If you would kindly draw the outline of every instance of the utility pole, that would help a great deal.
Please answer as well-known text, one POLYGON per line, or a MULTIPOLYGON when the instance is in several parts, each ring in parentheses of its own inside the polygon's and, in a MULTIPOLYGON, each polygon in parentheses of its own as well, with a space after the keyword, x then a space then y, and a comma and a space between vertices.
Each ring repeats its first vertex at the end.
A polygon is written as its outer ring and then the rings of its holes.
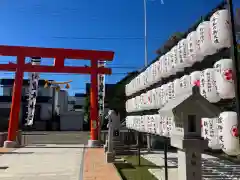
MULTIPOLYGON (((144 51, 145 49, 144 53, 145 51, 144 56, 145 54, 144 58, 145 56, 144 61, 144 66, 147 67, 148 63, 148 44, 147 39, 148 41, 147 36, 147 0, 143 0, 144 6, 144 51)), ((151 135, 149 134, 147 134, 147 150, 150 151, 151 149, 151 135)), ((140 135, 138 132, 138 136, 140 135)), ((138 142, 137 142, 138 144, 140 143, 138 142)))
POLYGON ((147 40, 147 0, 143 0, 144 6, 144 45, 145 55, 144 53, 145 57, 144 62, 145 68, 148 64, 148 53, 147 49, 148 45, 147 40))

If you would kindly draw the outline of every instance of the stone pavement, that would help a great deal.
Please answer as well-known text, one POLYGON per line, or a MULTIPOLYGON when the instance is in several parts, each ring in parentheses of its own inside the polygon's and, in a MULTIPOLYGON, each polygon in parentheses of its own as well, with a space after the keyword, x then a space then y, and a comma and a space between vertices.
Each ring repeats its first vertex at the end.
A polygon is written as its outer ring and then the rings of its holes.
POLYGON ((11 152, 7 152, 3 153, 0 157, 0 180, 82 180, 82 160, 84 149, 84 145, 69 145, 63 144, 59 145, 47 144, 49 145, 36 146, 38 145, 24 147, 19 149, 14 150, 11 152))
POLYGON ((85 150, 84 161, 83 176, 83 180, 121 180, 120 176, 119 176, 117 171, 113 165, 114 164, 109 164, 105 162, 105 157, 103 148, 89 148, 85 150))
MULTIPOLYGON (((203 154, 202 157, 202 161, 203 180, 239 180, 240 178, 240 165, 235 164, 229 161, 224 160, 220 160, 220 159, 209 155, 203 154)), ((156 178, 160 180, 164 180, 164 157, 164 153, 161 151, 157 152, 153 153, 155 154, 148 154, 142 155, 142 157, 155 164, 162 167, 161 169, 151 169, 149 170, 156 178)), ((178 180, 177 173, 178 172, 177 167, 177 153, 168 153, 168 163, 169 169, 168 167, 169 180, 178 180)))

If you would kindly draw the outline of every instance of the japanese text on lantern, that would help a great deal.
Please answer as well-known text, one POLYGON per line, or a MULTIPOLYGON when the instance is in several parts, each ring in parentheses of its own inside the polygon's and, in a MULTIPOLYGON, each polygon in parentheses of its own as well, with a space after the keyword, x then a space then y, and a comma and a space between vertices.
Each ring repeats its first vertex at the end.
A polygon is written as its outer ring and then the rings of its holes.
POLYGON ((214 43, 219 43, 218 35, 217 24, 217 18, 215 17, 213 17, 212 22, 212 37, 214 41, 214 43))
POLYGON ((199 44, 204 42, 204 28, 200 28, 199 31, 200 31, 200 35, 199 40, 200 38, 200 43, 199 44))
POLYGON ((200 75, 200 82, 201 80, 200 85, 200 89, 201 95, 205 98, 207 98, 205 88, 205 84, 204 75, 204 71, 202 71, 200 75))
POLYGON ((207 77, 207 88, 208 92, 211 92, 212 85, 211 82, 212 84, 211 80, 210 73, 208 72, 206 73, 207 77))
POLYGON ((217 120, 217 126, 219 137, 219 143, 221 148, 224 149, 223 133, 223 128, 222 124, 223 122, 222 121, 222 117, 219 117, 217 120))

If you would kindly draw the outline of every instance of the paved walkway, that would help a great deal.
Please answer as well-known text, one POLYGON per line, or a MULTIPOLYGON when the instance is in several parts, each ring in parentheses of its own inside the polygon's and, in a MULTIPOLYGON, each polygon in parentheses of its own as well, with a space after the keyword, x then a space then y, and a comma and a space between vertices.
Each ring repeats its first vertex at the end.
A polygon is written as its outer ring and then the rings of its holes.
POLYGON ((120 176, 118 175, 117 171, 113 165, 114 164, 109 164, 105 162, 105 158, 104 151, 102 148, 89 148, 85 150, 84 161, 83 176, 83 180, 121 180, 120 176))
POLYGON ((83 153, 84 150, 83 145, 52 145, 47 145, 41 146, 30 146, 23 148, 18 149, 11 152, 6 152, 0 156, 0 180, 81 180, 81 168, 83 153))

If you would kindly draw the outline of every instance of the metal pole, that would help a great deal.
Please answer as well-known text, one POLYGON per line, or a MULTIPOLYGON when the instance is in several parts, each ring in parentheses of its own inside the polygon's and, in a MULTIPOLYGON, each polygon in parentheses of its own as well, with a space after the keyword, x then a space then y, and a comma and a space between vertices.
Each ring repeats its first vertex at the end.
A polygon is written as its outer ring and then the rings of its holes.
POLYGON ((148 0, 143 0, 144 6, 144 42, 145 56, 144 62, 145 68, 148 64, 148 59, 147 44, 148 46, 147 41, 147 3, 146 1, 148 0))
POLYGON ((165 180, 168 180, 168 165, 167 161, 168 157, 167 155, 168 149, 168 139, 166 138, 164 138, 164 159, 165 173, 165 180))
POLYGON ((228 10, 229 14, 231 33, 232 31, 231 38, 231 57, 233 61, 234 67, 234 73, 233 73, 235 88, 236 105, 236 109, 238 117, 238 130, 240 135, 240 127, 239 129, 240 123, 240 119, 239 115, 240 111, 239 101, 240 83, 240 78, 237 77, 239 77, 240 69, 238 59, 238 51, 237 46, 236 35, 234 19, 233 7, 232 0, 226 0, 228 5, 228 10))
POLYGON ((138 164, 140 167, 141 163, 141 154, 140 147, 141 149, 140 144, 140 133, 138 130, 138 164))
MULTIPOLYGON (((144 64, 146 68, 148 64, 148 50, 147 35, 147 0, 143 0, 144 6, 144 45, 145 53, 144 56, 145 54, 144 64)), ((147 135, 147 148, 149 152, 151 148, 151 141, 150 136, 152 135, 148 134, 147 135)))
POLYGON ((49 87, 52 88, 52 118, 49 123, 47 121, 49 130, 52 130, 52 125, 54 121, 55 123, 55 117, 56 119, 55 114, 56 108, 55 110, 56 106, 56 88, 54 87, 49 87))

